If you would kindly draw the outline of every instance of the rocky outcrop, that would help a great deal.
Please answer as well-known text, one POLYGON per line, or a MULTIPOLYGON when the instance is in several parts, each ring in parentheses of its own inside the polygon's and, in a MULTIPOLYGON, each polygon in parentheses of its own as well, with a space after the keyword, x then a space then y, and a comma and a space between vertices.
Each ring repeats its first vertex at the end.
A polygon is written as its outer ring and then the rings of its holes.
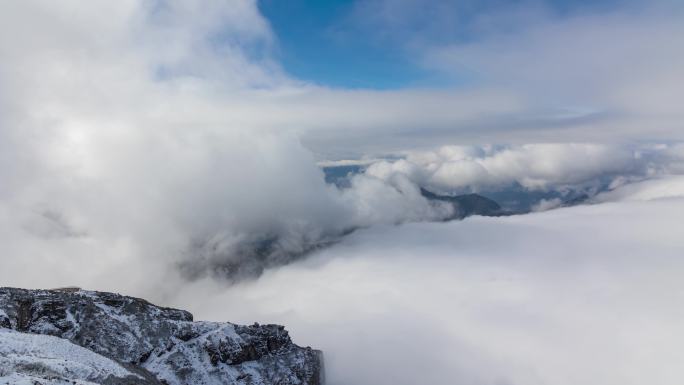
POLYGON ((144 300, 110 293, 75 290, 32 290, 0 288, 0 327, 24 333, 48 335, 64 339, 139 372, 141 377, 147 375, 162 384, 175 385, 193 384, 322 385, 322 352, 294 345, 284 327, 277 325, 260 325, 242 326, 229 323, 194 322, 190 312, 156 306, 144 300))

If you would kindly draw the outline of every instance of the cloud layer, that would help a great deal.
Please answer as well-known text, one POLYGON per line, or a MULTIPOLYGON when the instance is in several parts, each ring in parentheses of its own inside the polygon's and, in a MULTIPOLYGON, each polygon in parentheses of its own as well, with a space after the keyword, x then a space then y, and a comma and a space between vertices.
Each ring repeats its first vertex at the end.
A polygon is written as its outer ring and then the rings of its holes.
MULTIPOLYGON (((284 264, 292 257, 329 244, 351 229, 375 225, 439 219, 449 215, 449 207, 430 205, 420 194, 419 186, 446 192, 518 183, 527 188, 557 188, 591 182, 603 176, 628 178, 650 176, 651 164, 681 172, 681 148, 671 145, 644 153, 643 147, 618 144, 534 144, 497 147, 445 147, 436 151, 417 151, 445 138, 485 138, 494 133, 503 137, 518 130, 503 121, 529 109, 528 101, 495 85, 461 90, 356 91, 328 89, 305 84, 286 76, 269 54, 277 41, 253 1, 211 2, 200 8, 187 1, 157 2, 124 1, 106 5, 30 1, 1 5, 0 52, 5 59, 0 64, 0 209, 3 242, 17 265, 5 277, 34 263, 56 271, 45 276, 45 285, 71 284, 72 272, 85 263, 94 264, 101 273, 126 266, 144 276, 150 272, 172 270, 180 264, 188 277, 196 278, 205 274, 259 273, 264 266, 284 264), (326 184, 314 161, 325 154, 385 153, 409 148, 410 153, 404 160, 374 164, 342 191, 326 184)), ((12 281, 26 286, 25 278, 12 281)))
MULTIPOLYGON (((0 65, 0 177, 0 221, 3 242, 12 261, 2 276, 8 279, 18 270, 34 263, 47 269, 33 278, 42 285, 59 285, 73 279, 73 271, 88 263, 98 275, 114 269, 129 269, 143 276, 190 260, 189 276, 202 274, 219 264, 249 261, 256 257, 240 248, 277 241, 263 258, 279 259, 361 224, 402 221, 407 203, 379 210, 363 202, 362 189, 344 195, 326 184, 311 152, 303 147, 286 120, 281 127, 268 115, 273 104, 286 111, 287 98, 281 106, 278 95, 305 92, 308 88, 285 76, 270 59, 271 32, 252 1, 214 1, 201 6, 185 1, 157 2, 124 1, 106 5, 31 1, 0 5, 0 56, 6 58, 0 65)), ((388 203, 404 197, 391 187, 376 185, 372 194, 384 195, 388 203)), ((420 216, 433 210, 423 200, 408 217, 420 216)), ((12 283, 32 287, 29 276, 12 283)), ((267 263, 261 261, 248 269, 260 269, 267 263)))
MULTIPOLYGON (((329 384, 481 384, 557 384, 600 383, 609 385, 654 383, 677 384, 683 374, 678 363, 682 334, 682 246, 679 222, 684 212, 684 190, 670 190, 669 199, 660 198, 651 182, 631 185, 631 192, 638 190, 643 197, 508 218, 470 218, 460 222, 383 227, 362 231, 305 262, 267 273, 257 282, 243 284, 224 292, 208 281, 186 287, 171 303, 190 307, 199 317, 285 323, 298 341, 325 349, 329 384)), ((680 186, 680 179, 662 179, 661 186, 680 186)))
POLYGON ((500 190, 508 188, 515 183, 528 190, 555 191, 592 187, 596 189, 603 183, 609 187, 633 179, 680 173, 683 156, 680 145, 648 145, 634 146, 614 144, 576 143, 537 143, 538 144, 485 146, 446 146, 430 151, 407 151, 401 159, 376 162, 367 167, 365 174, 384 180, 390 180, 398 175, 402 175, 420 186, 448 193, 467 191, 500 190))

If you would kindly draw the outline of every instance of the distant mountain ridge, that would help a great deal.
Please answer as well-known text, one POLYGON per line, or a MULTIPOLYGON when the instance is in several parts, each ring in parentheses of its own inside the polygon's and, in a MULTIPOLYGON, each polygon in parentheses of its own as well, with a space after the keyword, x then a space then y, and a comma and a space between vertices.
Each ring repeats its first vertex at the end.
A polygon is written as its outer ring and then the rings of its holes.
POLYGON ((421 195, 430 201, 437 201, 448 202, 452 204, 454 209, 454 214, 444 220, 453 220, 462 219, 473 215, 488 216, 506 216, 516 214, 513 212, 505 210, 495 201, 478 194, 472 193, 452 196, 435 194, 421 187, 421 195))

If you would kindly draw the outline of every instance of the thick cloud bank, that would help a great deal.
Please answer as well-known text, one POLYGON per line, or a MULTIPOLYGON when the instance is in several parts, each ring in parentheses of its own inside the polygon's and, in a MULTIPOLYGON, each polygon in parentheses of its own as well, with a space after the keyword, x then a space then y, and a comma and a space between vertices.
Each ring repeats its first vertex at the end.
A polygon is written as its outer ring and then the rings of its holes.
POLYGON ((434 152, 414 153, 396 162, 378 162, 352 180, 344 191, 325 184, 312 152, 300 143, 300 136, 327 135, 332 128, 356 135, 361 129, 384 135, 413 121, 412 136, 431 136, 415 128, 427 124, 443 128, 486 116, 519 112, 519 101, 496 97, 487 90, 447 92, 429 90, 380 94, 324 89, 302 83, 285 75, 272 56, 276 39, 253 0, 211 1, 199 6, 193 1, 48 2, 39 0, 1 3, 0 8, 0 173, 0 241, 9 260, 0 277, 21 286, 74 284, 76 272, 89 265, 91 273, 82 280, 98 282, 112 270, 128 269, 134 282, 156 282, 142 277, 181 273, 185 278, 257 276, 265 267, 277 266, 332 243, 353 229, 377 225, 441 219, 450 215, 450 206, 429 203, 420 193, 420 186, 446 192, 517 183, 526 188, 564 188, 568 185, 590 183, 605 176, 630 180, 657 173, 682 171, 681 147, 667 146, 650 150, 603 144, 537 144, 502 147, 446 147, 434 152), (32 278, 18 273, 30 266, 36 269, 32 278))
POLYGON ((84 264, 98 274, 122 268, 142 277, 179 266, 189 278, 213 273, 226 276, 258 274, 265 266, 286 263, 289 256, 305 253, 353 227, 443 216, 442 209, 428 205, 415 188, 406 194, 380 183, 359 183, 359 188, 343 194, 326 184, 311 152, 303 147, 292 131, 259 120, 258 100, 307 88, 286 77, 270 59, 271 32, 252 1, 213 1, 200 5, 185 1, 154 2, 134 1, 99 3, 27 1, 0 5, 0 179, 0 239, 9 265, 2 273, 6 283, 32 287, 31 280, 10 278, 28 266, 40 266, 46 270, 32 277, 43 285, 65 285, 84 264), (382 199, 383 207, 366 202, 367 195, 382 199), (252 98, 254 105, 243 104, 252 98))
POLYGON ((684 216, 684 193, 680 178, 631 185, 627 199, 507 218, 470 218, 460 222, 411 224, 398 227, 380 227, 360 232, 303 263, 268 272, 258 282, 241 284, 224 292, 209 281, 189 286, 170 302, 190 307, 199 317, 286 323, 298 340, 325 350, 329 385, 500 384, 603 384, 608 385, 679 384, 684 373, 680 364, 684 327, 682 275, 684 271, 681 220, 684 216), (657 192, 670 185, 669 199, 657 192))
POLYGON ((564 190, 582 187, 598 187, 599 183, 618 184, 634 179, 681 173, 684 162, 684 152, 681 145, 662 145, 638 146, 583 143, 543 143, 506 146, 445 146, 433 151, 410 151, 402 159, 394 161, 379 161, 369 166, 365 174, 388 180, 399 174, 422 186, 447 193, 458 191, 474 191, 504 189, 515 183, 528 190, 564 190))

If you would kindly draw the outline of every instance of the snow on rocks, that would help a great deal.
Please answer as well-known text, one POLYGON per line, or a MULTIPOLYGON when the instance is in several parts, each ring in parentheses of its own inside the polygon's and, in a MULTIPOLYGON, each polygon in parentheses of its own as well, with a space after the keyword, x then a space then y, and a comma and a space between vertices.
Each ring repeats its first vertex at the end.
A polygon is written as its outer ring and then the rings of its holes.
POLYGON ((144 378, 126 369, 121 364, 89 350, 76 345, 66 340, 51 336, 23 333, 8 329, 0 329, 0 384, 71 384, 75 382, 79 384, 104 383, 119 383, 142 384, 146 383, 144 378))
POLYGON ((302 348, 293 343, 284 327, 277 325, 258 325, 244 326, 228 323, 194 322, 191 314, 185 311, 155 306, 144 300, 115 294, 77 290, 32 290, 0 288, 0 327, 10 328, 18 331, 59 337, 134 369, 143 376, 168 385, 202 384, 299 385, 322 385, 322 353, 310 348, 302 348))

